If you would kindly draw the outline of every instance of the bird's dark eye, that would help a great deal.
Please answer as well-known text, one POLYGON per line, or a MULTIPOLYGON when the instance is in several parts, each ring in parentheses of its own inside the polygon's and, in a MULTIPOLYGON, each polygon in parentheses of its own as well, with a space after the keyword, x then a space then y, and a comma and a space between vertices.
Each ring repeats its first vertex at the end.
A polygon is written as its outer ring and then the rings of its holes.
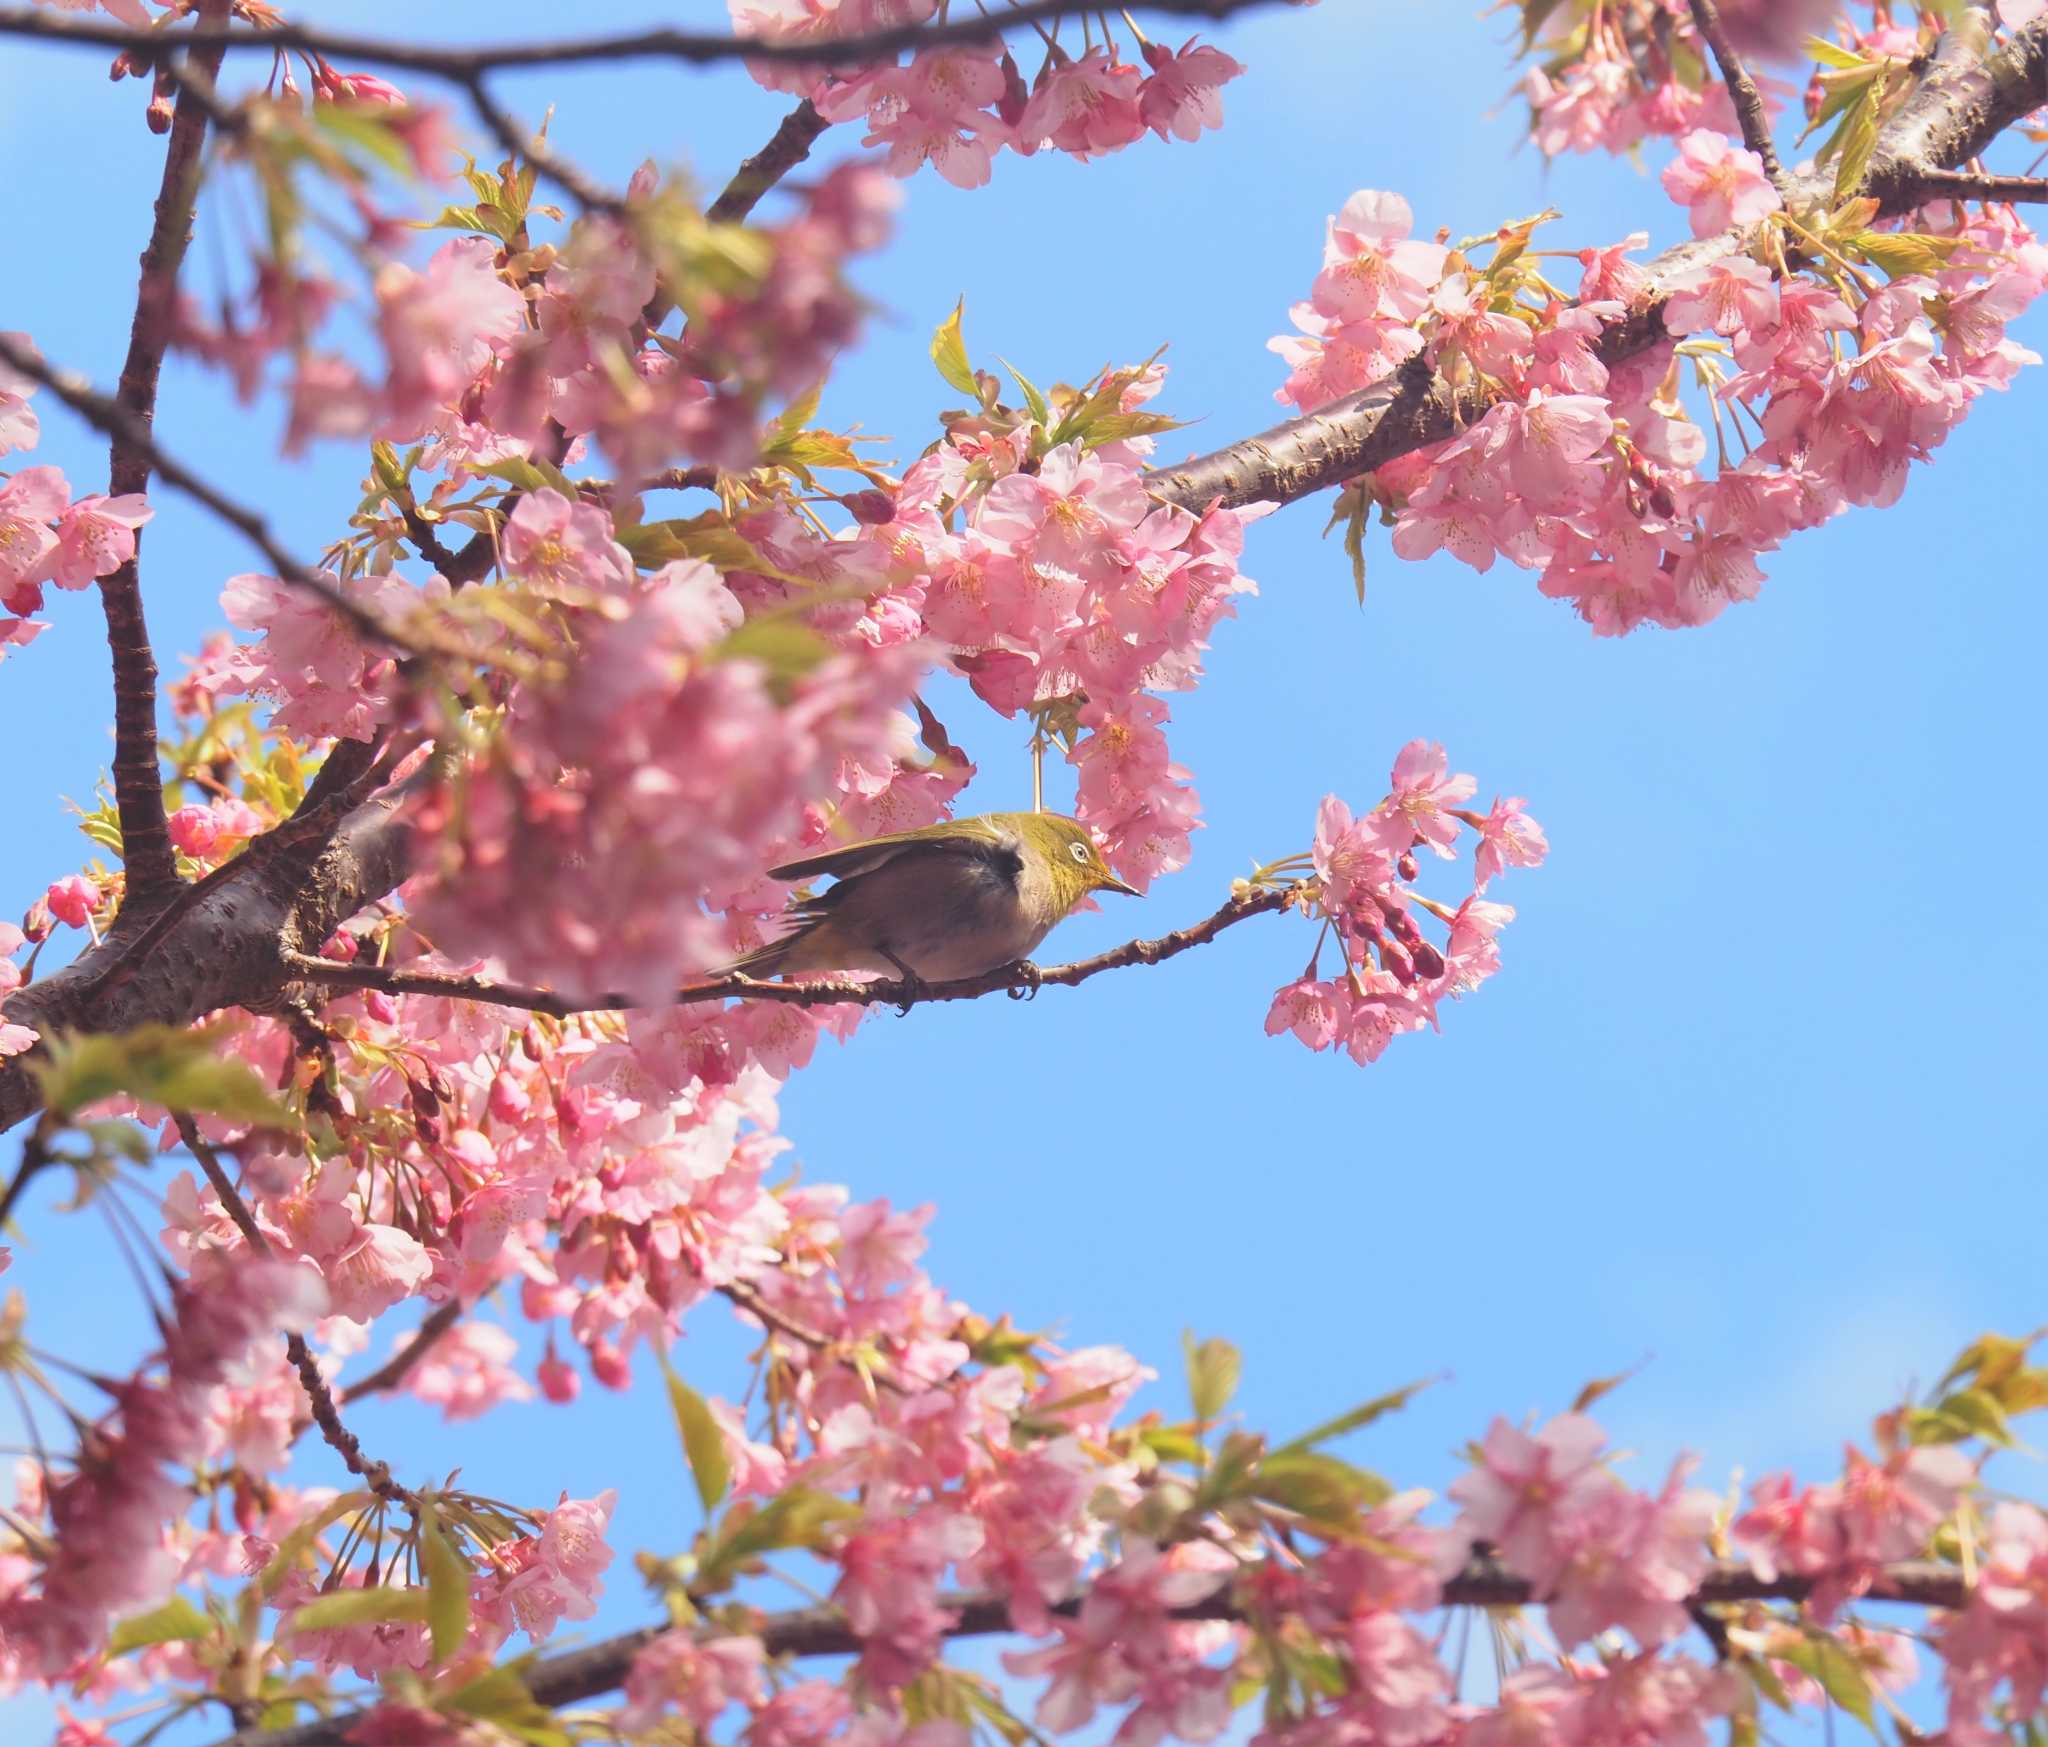
POLYGON ((1070 844, 1070 854, 1076 862, 1085 863, 1089 858, 1088 846, 1077 841, 1070 844))

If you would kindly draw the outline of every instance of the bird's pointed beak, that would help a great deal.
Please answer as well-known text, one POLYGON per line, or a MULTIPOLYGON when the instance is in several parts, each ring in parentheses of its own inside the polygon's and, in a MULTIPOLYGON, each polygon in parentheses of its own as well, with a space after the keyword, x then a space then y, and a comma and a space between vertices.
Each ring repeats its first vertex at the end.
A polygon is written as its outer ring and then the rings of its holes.
POLYGON ((1137 897, 1142 895, 1136 888, 1112 875, 1102 881, 1099 889, 1105 890, 1128 896, 1137 897))

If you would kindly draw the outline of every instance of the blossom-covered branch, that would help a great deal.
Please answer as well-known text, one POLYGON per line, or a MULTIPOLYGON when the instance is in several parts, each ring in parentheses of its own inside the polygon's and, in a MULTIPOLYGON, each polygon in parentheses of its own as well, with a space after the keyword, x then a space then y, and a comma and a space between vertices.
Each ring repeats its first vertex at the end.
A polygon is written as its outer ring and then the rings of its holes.
MULTIPOLYGON (((1450 438, 1477 409, 1475 400, 1416 357, 1387 379, 1260 433, 1150 475, 1147 484, 1156 494, 1183 505, 1290 503, 1450 438)), ((2048 92, 2048 17, 2043 17, 1979 60, 1973 39, 1953 29, 1944 37, 1934 69, 1879 133, 1862 186, 1886 214, 1908 211, 1943 190, 1925 188, 1924 176, 1974 159, 1999 134, 2039 106, 2048 92)), ((1748 233, 1736 229, 1675 245, 1642 266, 1645 285, 1624 321, 1605 328, 1594 350, 1609 368, 1639 356, 1666 338, 1662 310, 1671 280, 1743 251, 1748 233)), ((1794 203, 1817 198, 1833 185, 1831 172, 1812 171, 1789 182, 1794 203)))
MULTIPOLYGON (((976 998, 998 992, 1020 995, 1045 986, 1074 986, 1104 972, 1139 965, 1155 965, 1212 940, 1229 927, 1254 916, 1285 909, 1300 899, 1301 881, 1234 896, 1204 920, 1156 938, 1132 940, 1089 958, 1047 968, 1010 966, 976 977, 933 983, 835 978, 781 984, 737 975, 679 989, 672 998, 677 1006, 732 999, 759 1000, 799 1007, 861 1005, 910 1006, 976 998)), ((621 1011, 646 1006, 644 1001, 618 994, 582 998, 479 976, 462 976, 373 964, 340 963, 294 953, 286 961, 296 978, 333 987, 465 1000, 562 1017, 585 1012, 621 1011)))
MULTIPOLYGON (((731 1634, 730 1625, 694 1629, 650 1625, 578 1650, 538 1660, 525 1671, 525 1687, 537 1704, 553 1709, 586 1701, 625 1685, 637 1659, 674 1632, 712 1643, 731 1634)), ((752 1630, 767 1657, 795 1659, 861 1655, 865 1642, 837 1608, 819 1607, 762 1615, 752 1630)), ((1872 1578, 1863 1599, 1946 1610, 1964 1607, 1972 1585, 1955 1566, 1912 1559, 1889 1565, 1872 1578)), ((1814 1579, 1782 1572, 1766 1580, 1746 1561, 1718 1561, 1682 1600, 1695 1607, 1768 1600, 1803 1602, 1814 1592, 1814 1579)), ((1445 1607, 1513 1608, 1542 1602, 1539 1587, 1484 1558, 1442 1582, 1440 1600, 1445 1607)), ((948 1640, 1015 1634, 1019 1628, 1009 1600, 995 1593, 959 1593, 938 1595, 935 1603, 952 1619, 944 1634, 948 1640)), ((221 1740, 216 1747, 346 1747, 367 1714, 358 1710, 283 1729, 246 1730, 221 1740)), ((1179 1622, 1254 1622, 1260 1615, 1225 1588, 1203 1599, 1164 1610, 1167 1618, 1179 1622)), ((1053 1603, 1047 1611, 1057 1619, 1076 1620, 1087 1606, 1084 1594, 1053 1603)), ((1257 1593, 1259 1578, 1255 1572, 1242 1579, 1243 1593, 1257 1593)))
MULTIPOLYGON (((791 41, 661 28, 599 36, 460 48, 424 48, 393 40, 282 23, 255 29, 157 32, 56 17, 33 8, 0 10, 0 34, 118 48, 144 65, 186 48, 301 50, 339 60, 398 68, 466 84, 477 75, 504 69, 602 64, 638 59, 670 59, 699 64, 745 60, 806 66, 833 66, 896 56, 906 51, 980 45, 999 40, 1004 32, 1085 12, 1074 0, 1010 0, 1006 10, 965 14, 938 23, 897 25, 881 29, 791 41)), ((1300 4, 1302 0, 1144 0, 1132 10, 1163 16, 1215 21, 1258 8, 1300 4)))

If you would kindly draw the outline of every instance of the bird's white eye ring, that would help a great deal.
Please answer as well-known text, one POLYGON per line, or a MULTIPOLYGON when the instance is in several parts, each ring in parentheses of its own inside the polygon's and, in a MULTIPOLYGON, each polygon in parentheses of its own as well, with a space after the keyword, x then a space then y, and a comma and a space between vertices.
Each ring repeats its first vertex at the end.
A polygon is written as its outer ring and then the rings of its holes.
POLYGON ((1075 841, 1070 844, 1070 854, 1076 862, 1085 863, 1089 858, 1088 848, 1083 842, 1075 841))

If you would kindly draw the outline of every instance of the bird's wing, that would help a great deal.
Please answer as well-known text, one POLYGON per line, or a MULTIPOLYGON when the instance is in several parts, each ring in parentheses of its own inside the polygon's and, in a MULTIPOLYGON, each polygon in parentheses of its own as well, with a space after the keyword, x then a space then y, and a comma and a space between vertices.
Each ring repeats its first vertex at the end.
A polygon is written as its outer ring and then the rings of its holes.
POLYGON ((999 865, 1013 882, 1021 872, 1022 858, 1016 834, 988 818, 973 818, 945 822, 881 836, 768 869, 770 878, 793 882, 828 876, 842 881, 867 873, 907 853, 970 856, 999 865))

